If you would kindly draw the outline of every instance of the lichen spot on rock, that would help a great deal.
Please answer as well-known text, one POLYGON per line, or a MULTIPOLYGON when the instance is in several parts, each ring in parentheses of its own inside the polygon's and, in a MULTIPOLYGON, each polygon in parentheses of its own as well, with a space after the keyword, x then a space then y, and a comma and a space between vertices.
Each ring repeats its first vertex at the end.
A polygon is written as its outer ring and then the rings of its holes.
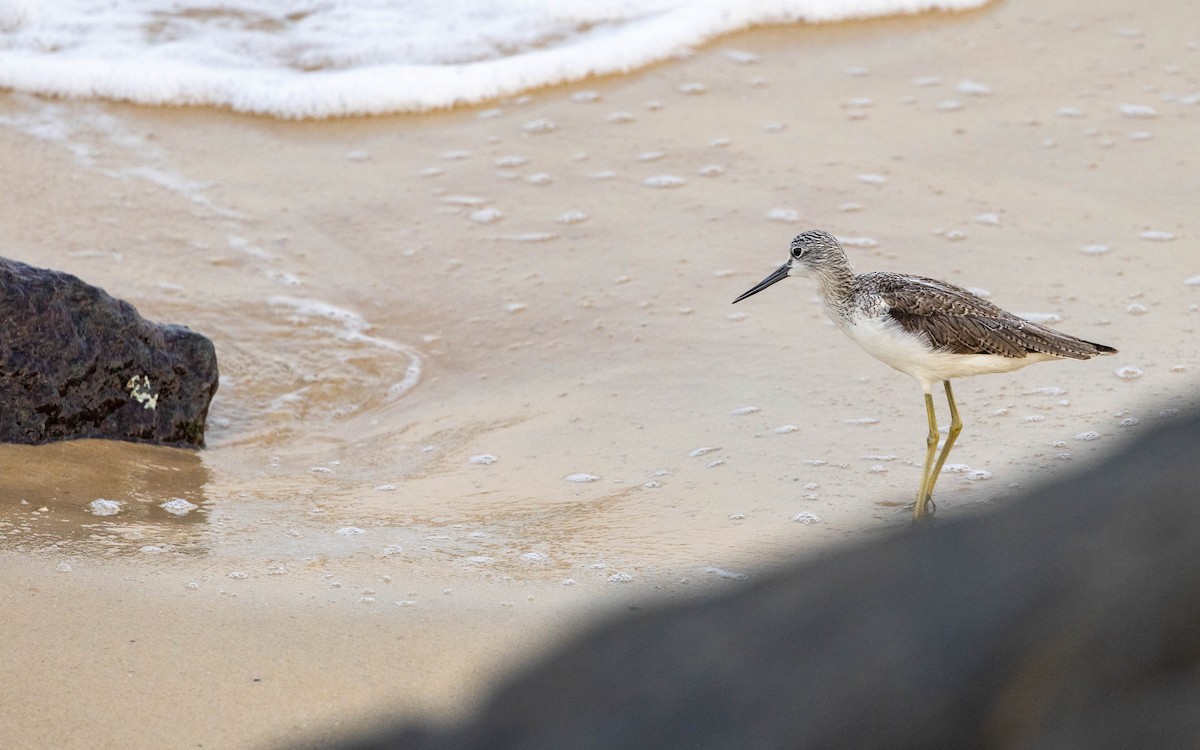
POLYGON ((129 389, 131 398, 142 404, 144 409, 155 409, 157 405, 158 394, 152 392, 149 376, 143 375, 141 376, 135 375, 126 383, 126 388, 129 389))

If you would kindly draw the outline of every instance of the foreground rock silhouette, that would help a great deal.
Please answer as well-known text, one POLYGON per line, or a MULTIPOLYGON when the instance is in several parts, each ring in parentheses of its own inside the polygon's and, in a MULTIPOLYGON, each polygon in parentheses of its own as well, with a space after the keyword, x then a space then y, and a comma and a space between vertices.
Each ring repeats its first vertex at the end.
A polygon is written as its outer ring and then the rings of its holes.
POLYGON ((207 410, 219 384, 215 349, 208 339, 181 326, 157 324, 144 320, 132 306, 73 276, 0 258, 0 312, 3 316, 0 361, 0 442, 34 444, 77 438, 107 438, 186 447, 203 447, 207 410))
POLYGON ((1200 417, 1177 418, 1086 472, 1048 483, 986 516, 941 520, 935 529, 894 534, 776 572, 736 592, 704 601, 643 612, 599 629, 531 666, 501 689, 468 722, 446 731, 402 726, 341 746, 345 750, 652 750, 828 748, 1200 748, 1200 417))

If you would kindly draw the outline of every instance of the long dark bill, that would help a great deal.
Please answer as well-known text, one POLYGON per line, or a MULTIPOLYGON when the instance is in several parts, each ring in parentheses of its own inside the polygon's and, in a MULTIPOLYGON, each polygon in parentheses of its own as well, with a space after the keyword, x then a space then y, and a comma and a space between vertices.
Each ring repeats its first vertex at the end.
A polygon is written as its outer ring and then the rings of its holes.
POLYGON ((785 263, 755 286, 738 297, 733 302, 734 304, 765 289, 770 286, 786 278, 787 278, 790 267, 790 261, 785 263))

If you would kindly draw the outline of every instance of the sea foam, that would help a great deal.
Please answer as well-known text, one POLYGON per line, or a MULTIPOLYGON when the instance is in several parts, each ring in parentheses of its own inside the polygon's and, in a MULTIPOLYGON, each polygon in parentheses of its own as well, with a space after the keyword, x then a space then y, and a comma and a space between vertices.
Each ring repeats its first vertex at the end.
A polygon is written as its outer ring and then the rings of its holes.
POLYGON ((539 86, 628 71, 683 53, 716 37, 756 25, 801 22, 830 22, 876 16, 979 7, 988 0, 454 0, 412 0, 144 0, 124 4, 105 0, 0 0, 0 88, 67 97, 95 97, 154 105, 210 105, 287 119, 319 118, 427 110, 480 102, 539 86))

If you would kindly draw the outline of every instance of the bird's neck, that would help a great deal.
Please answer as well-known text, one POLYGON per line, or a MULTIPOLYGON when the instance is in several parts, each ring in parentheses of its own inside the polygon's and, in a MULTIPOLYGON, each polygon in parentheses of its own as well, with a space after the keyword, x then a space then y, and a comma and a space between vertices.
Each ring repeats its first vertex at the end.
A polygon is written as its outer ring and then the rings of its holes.
POLYGON ((846 316, 852 301, 854 285, 854 273, 848 261, 844 259, 839 263, 826 265, 810 270, 808 274, 817 290, 830 317, 835 319, 846 316))

